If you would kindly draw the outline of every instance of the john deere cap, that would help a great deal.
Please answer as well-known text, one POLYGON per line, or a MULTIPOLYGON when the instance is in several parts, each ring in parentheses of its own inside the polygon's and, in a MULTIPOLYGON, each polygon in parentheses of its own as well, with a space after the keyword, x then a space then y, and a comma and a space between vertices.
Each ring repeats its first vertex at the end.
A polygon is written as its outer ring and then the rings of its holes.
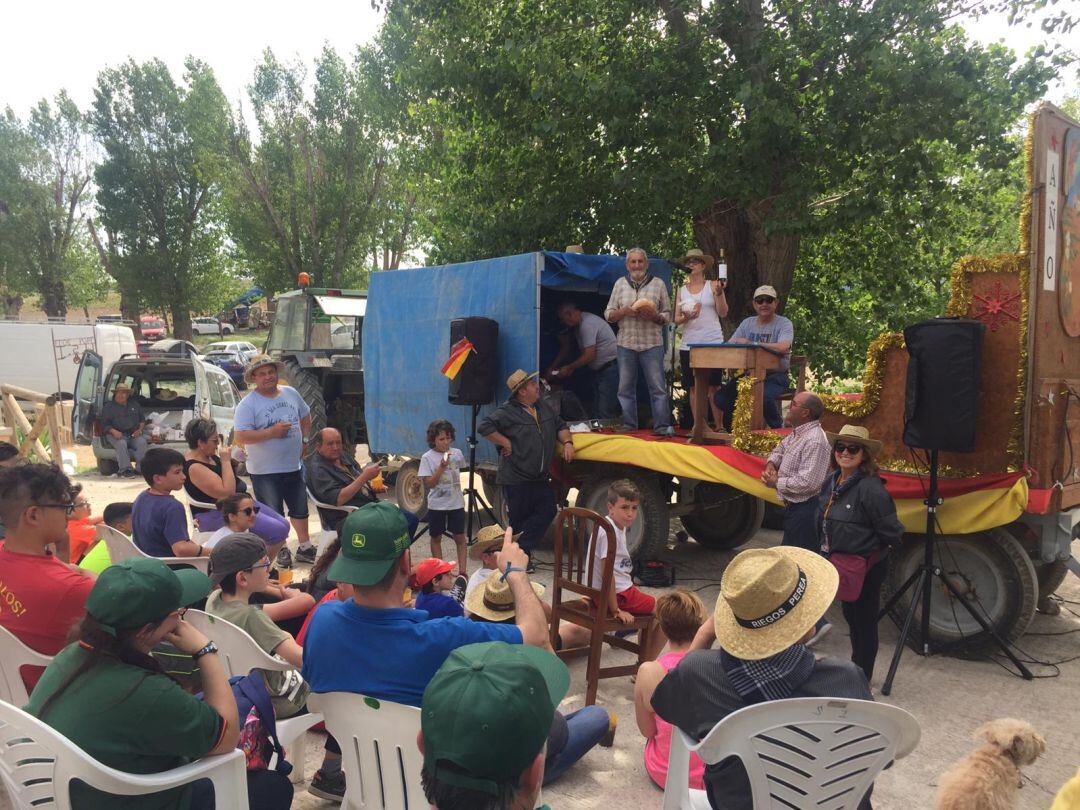
POLYGON ((86 612, 95 619, 104 630, 113 634, 118 630, 139 627, 162 619, 173 611, 205 598, 212 587, 207 575, 195 569, 172 570, 157 558, 143 558, 125 560, 110 566, 100 574, 85 602, 86 612))
POLYGON ((517 778, 541 751, 547 739, 555 710, 569 688, 569 669, 552 653, 527 645, 510 645, 500 641, 461 646, 452 652, 429 683, 421 700, 425 771, 442 782, 497 795, 500 783, 517 778))
POLYGON ((392 503, 381 501, 368 504, 350 513, 340 527, 341 551, 329 569, 328 578, 332 581, 338 581, 361 586, 375 585, 381 580, 412 543, 406 520, 400 509, 392 503))

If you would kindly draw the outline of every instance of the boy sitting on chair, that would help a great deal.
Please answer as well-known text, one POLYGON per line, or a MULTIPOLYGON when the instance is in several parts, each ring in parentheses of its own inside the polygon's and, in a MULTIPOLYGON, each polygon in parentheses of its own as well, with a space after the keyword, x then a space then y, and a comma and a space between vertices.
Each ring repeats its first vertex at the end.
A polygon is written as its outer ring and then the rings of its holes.
MULTIPOLYGON (((611 616, 628 625, 633 623, 635 616, 653 616, 656 603, 655 598, 638 590, 634 585, 631 576, 633 563, 628 551, 626 532, 637 518, 640 501, 640 493, 631 481, 623 479, 613 483, 608 490, 608 521, 614 528, 616 540, 616 552, 613 571, 614 585, 610 604, 606 606, 611 616)), ((591 587, 598 589, 602 587, 603 566, 608 553, 606 532, 600 530, 593 549, 594 565, 591 587)), ((643 652, 646 660, 655 660, 667 639, 654 617, 649 636, 649 647, 643 652)))

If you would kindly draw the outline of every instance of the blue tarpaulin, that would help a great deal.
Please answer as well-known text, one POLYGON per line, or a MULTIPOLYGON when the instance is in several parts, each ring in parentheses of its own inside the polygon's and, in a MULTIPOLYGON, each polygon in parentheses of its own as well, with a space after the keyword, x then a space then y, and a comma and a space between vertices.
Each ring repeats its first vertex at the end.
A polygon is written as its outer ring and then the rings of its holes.
MULTIPOLYGON (((516 369, 538 371, 541 288, 576 293, 596 293, 606 299, 617 279, 626 273, 623 257, 565 253, 540 252, 445 266, 373 273, 363 327, 363 361, 365 377, 365 417, 372 452, 417 456, 427 451, 426 428, 433 419, 449 419, 457 430, 456 444, 465 454, 471 416, 470 407, 448 405, 448 380, 439 372, 450 353, 450 320, 481 315, 499 323, 499 369, 496 402, 481 407, 480 418, 505 400, 508 392, 502 382, 516 369)), ((498 462, 495 449, 488 441, 478 442, 477 460, 492 465, 498 462)), ((650 260, 650 271, 670 286, 670 268, 664 261, 650 260)))

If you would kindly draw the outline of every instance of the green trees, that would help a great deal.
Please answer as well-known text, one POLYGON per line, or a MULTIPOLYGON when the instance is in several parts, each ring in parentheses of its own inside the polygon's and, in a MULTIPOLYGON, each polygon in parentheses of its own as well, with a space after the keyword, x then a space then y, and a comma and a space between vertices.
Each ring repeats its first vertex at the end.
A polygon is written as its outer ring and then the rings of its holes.
POLYGON ((529 4, 488 0, 390 0, 382 39, 408 121, 428 146, 425 157, 433 179, 433 255, 440 260, 467 259, 582 241, 588 250, 642 244, 656 253, 686 245, 687 230, 707 253, 723 249, 728 260, 733 320, 742 316, 755 286, 771 282, 784 296, 791 289, 802 243, 826 223, 830 230, 869 222, 931 184, 950 181, 935 153, 947 149, 970 167, 1001 167, 1015 152, 1004 136, 1053 72, 1036 58, 1019 61, 1003 47, 974 47, 950 21, 961 6, 952 0, 908 0, 871 4, 784 0, 702 4, 693 0, 557 0, 529 4))

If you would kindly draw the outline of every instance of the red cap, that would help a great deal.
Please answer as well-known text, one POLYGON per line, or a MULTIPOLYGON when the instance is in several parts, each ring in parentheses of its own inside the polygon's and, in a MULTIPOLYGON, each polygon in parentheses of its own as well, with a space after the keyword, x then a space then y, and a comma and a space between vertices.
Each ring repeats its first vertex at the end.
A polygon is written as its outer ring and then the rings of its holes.
POLYGON ((447 562, 438 558, 428 558, 421 562, 418 566, 413 578, 417 587, 422 587, 431 581, 436 577, 451 571, 455 567, 455 563, 447 562))

